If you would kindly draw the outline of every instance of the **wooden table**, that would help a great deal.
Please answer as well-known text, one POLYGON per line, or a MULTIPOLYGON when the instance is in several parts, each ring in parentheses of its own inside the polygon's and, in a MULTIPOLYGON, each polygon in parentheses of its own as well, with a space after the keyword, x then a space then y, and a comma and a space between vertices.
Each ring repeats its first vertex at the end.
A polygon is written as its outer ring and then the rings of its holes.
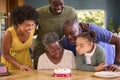
POLYGON ((93 75, 95 73, 93 72, 88 72, 76 70, 72 70, 72 77, 67 78, 63 77, 54 77, 52 76, 53 72, 53 70, 34 70, 30 72, 23 71, 19 70, 12 70, 8 72, 11 72, 12 75, 8 76, 0 77, 0 80, 120 80, 120 77, 110 79, 102 78, 97 77, 93 75))

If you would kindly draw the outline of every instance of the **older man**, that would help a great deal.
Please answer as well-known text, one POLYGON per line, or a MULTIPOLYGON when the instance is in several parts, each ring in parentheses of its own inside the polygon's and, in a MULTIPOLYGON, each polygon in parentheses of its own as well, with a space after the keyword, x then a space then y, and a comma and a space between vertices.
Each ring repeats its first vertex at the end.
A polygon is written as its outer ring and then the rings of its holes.
MULTIPOLYGON (((96 42, 98 43, 103 42, 103 44, 101 44, 103 47, 104 45, 103 46, 104 42, 106 46, 107 45, 109 48, 110 46, 110 44, 115 45, 116 54, 114 63, 118 65, 120 65, 120 38, 114 35, 113 34, 113 33, 105 29, 104 29, 92 24, 85 24, 81 23, 79 24, 75 19, 71 19, 67 21, 66 21, 64 25, 64 32, 65 36, 62 40, 62 45, 63 43, 64 48, 71 50, 75 53, 76 53, 75 46, 76 46, 75 43, 77 36, 81 34, 82 30, 88 28, 86 29, 90 29, 96 32, 97 36, 97 38, 96 42)), ((107 52, 111 51, 109 50, 111 49, 107 50, 106 48, 107 52)), ((113 70, 114 69, 116 68, 109 68, 113 70)), ((106 54, 110 54, 113 52, 109 53, 106 54)))

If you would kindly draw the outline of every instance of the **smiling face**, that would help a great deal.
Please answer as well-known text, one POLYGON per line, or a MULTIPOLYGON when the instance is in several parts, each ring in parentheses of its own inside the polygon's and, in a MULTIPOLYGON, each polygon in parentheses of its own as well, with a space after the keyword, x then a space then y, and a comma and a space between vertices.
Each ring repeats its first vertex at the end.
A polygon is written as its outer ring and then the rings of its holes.
POLYGON ((50 7, 50 11, 54 14, 56 15, 60 15, 62 13, 64 6, 64 0, 49 0, 50 7))
POLYGON ((63 53, 63 49, 59 43, 58 41, 57 41, 53 43, 48 45, 46 48, 47 56, 53 59, 58 59, 62 57, 63 53))
POLYGON ((87 38, 82 37, 78 37, 76 41, 76 50, 78 54, 82 55, 83 54, 91 51, 93 44, 93 42, 89 42, 87 38))
POLYGON ((64 33, 66 37, 72 45, 75 45, 76 38, 79 36, 82 30, 79 25, 80 24, 74 23, 72 24, 68 24, 64 25, 64 33))
POLYGON ((21 32, 20 33, 25 35, 29 35, 31 31, 35 26, 35 22, 31 20, 25 20, 22 24, 18 24, 17 30, 21 32))

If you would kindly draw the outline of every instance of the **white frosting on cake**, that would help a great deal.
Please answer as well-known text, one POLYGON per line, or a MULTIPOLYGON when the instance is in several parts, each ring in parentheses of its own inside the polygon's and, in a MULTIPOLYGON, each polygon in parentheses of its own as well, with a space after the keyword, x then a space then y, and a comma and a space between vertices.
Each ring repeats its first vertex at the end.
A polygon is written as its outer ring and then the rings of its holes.
POLYGON ((56 68, 58 69, 54 69, 54 73, 61 74, 71 73, 71 69, 63 68, 56 68))

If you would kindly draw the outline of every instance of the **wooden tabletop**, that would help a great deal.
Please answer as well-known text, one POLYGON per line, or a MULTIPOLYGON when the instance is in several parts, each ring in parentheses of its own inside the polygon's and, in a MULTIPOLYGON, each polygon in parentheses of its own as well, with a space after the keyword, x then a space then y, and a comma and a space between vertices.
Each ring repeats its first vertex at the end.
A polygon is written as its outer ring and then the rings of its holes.
POLYGON ((102 78, 94 76, 94 73, 96 72, 88 72, 76 70, 72 70, 72 76, 68 78, 66 77, 55 77, 51 76, 53 75, 53 70, 34 70, 30 72, 23 71, 19 70, 12 70, 8 72, 11 72, 11 75, 9 76, 0 77, 0 80, 120 80, 120 77, 110 79, 102 78))

